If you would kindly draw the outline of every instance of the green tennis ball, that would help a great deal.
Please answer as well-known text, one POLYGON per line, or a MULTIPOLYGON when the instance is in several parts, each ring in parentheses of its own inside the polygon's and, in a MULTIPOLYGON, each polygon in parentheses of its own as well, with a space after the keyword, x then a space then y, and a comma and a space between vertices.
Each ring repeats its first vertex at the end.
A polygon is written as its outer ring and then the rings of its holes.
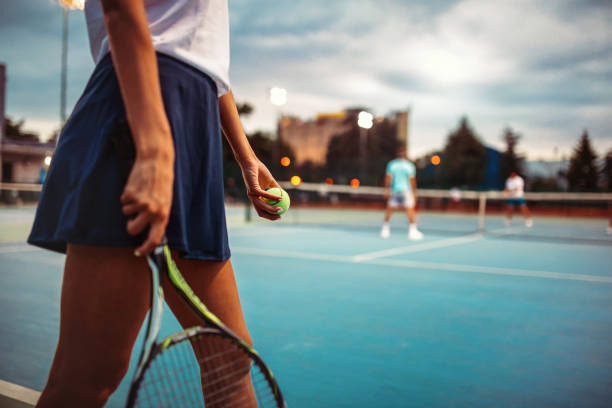
POLYGON ((263 198, 268 204, 282 208, 280 212, 268 212, 271 214, 281 215, 285 213, 289 209, 290 205, 290 199, 288 194, 284 189, 273 187, 275 188, 270 188, 266 189, 267 192, 274 195, 281 196, 281 200, 276 200, 267 198, 263 198))

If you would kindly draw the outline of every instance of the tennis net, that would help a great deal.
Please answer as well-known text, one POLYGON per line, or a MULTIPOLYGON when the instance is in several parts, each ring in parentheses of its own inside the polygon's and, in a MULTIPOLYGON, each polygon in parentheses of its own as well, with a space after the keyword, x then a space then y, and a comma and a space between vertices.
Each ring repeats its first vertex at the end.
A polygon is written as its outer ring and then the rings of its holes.
MULTIPOLYGON (((419 189, 417 205, 419 229, 427 234, 456 235, 479 233, 498 238, 561 241, 612 245, 612 235, 609 228, 612 217, 612 193, 526 193, 525 198, 533 220, 533 227, 527 227, 520 211, 515 210, 510 225, 506 225, 506 199, 500 191, 446 190, 419 189)), ((282 182, 282 187, 287 190, 291 198, 291 210, 281 219, 281 224, 288 224, 328 228, 363 230, 377 233, 381 226, 386 201, 383 187, 336 185, 305 183, 295 186, 288 182, 282 182)), ((41 184, 0 183, 0 205, 9 206, 35 204, 40 197, 41 184)), ((396 212, 391 220, 391 229, 400 229, 406 227, 406 216, 396 212)), ((258 222, 258 217, 247 217, 248 221, 258 222)))
POLYGON ((42 184, 16 183, 0 183, 0 205, 13 205, 32 204, 38 202, 42 188, 42 184))
MULTIPOLYGON (((525 219, 518 209, 514 211, 512 219, 508 224, 506 215, 507 199, 500 191, 433 190, 419 189, 417 205, 419 229, 428 234, 459 234, 481 233, 496 237, 541 240, 568 240, 587 243, 612 244, 612 237, 609 233, 608 224, 612 216, 612 193, 525 193, 525 199, 532 216, 533 226, 525 226, 525 219)), ((285 181, 282 185, 291 196, 291 209, 284 218, 284 223, 334 228, 366 229, 375 232, 380 228, 386 203, 383 187, 360 186, 355 188, 350 186, 302 183, 296 187, 285 181)), ((395 213, 391 220, 391 228, 405 226, 406 218, 403 214, 395 213)))

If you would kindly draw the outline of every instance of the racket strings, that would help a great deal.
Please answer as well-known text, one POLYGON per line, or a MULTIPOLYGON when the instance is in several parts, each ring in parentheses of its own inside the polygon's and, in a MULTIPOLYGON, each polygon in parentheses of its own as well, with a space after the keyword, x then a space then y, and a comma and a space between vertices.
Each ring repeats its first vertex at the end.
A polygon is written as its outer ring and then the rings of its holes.
POLYGON ((257 407, 256 400, 249 375, 251 367, 251 360, 245 353, 232 342, 223 337, 208 338, 204 341, 191 341, 198 356, 208 356, 199 359, 202 375, 202 380, 205 397, 206 406, 211 408, 236 406, 257 407))
POLYGON ((227 408, 278 407, 274 393, 264 373, 245 351, 230 340, 222 336, 198 334, 173 344, 158 354, 151 362, 145 373, 139 389, 136 403, 136 407, 188 407, 227 408))

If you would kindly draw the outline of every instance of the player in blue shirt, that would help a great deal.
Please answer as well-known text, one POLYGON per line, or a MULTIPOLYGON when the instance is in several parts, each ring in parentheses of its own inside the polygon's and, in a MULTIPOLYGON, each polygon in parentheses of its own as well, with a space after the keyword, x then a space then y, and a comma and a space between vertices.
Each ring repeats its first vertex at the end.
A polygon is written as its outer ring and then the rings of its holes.
POLYGON ((394 209, 401 207, 406 209, 406 213, 409 221, 409 229, 408 238, 412 240, 419 240, 423 239, 423 234, 417 229, 416 222, 416 213, 415 208, 417 196, 416 171, 414 164, 407 159, 406 150, 404 146, 397 149, 397 157, 389 162, 386 167, 385 186, 385 197, 387 200, 387 205, 384 218, 384 222, 381 231, 381 237, 385 239, 390 236, 390 229, 389 222, 394 209))

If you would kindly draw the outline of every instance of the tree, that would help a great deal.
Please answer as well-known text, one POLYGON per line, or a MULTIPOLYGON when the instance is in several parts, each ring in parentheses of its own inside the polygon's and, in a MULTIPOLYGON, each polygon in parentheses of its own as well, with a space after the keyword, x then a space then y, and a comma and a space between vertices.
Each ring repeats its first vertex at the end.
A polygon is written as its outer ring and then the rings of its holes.
POLYGON ((268 132, 257 131, 247 136, 252 147, 257 157, 264 163, 271 168, 276 168, 279 163, 276 163, 277 155, 274 150, 278 148, 278 155, 281 157, 285 156, 294 157, 292 150, 288 145, 280 141, 274 140, 268 132))
POLYGON ((243 115, 247 116, 251 114, 253 112, 254 108, 247 102, 243 102, 245 103, 237 103, 236 105, 239 116, 243 116, 243 115))
POLYGON ((486 151, 484 146, 478 138, 469 123, 467 117, 463 117, 460 121, 458 128, 449 134, 447 142, 443 152, 443 157, 441 162, 442 170, 442 176, 441 183, 448 187, 477 187, 482 181, 484 177, 486 169, 486 151))
POLYGON ((367 162, 367 173, 370 179, 363 181, 368 184, 379 185, 384 185, 385 170, 387 163, 396 157, 396 152, 401 142, 397 138, 397 124, 395 120, 387 118, 382 119, 384 120, 377 121, 373 127, 368 131, 367 145, 366 149, 368 158, 367 162))
POLYGON ((586 192, 591 191, 597 191, 598 185, 598 170, 595 162, 597 157, 592 147, 587 130, 585 130, 582 135, 571 157, 568 171, 566 175, 570 191, 586 192))
POLYGON ((360 130, 356 124, 344 132, 337 134, 330 139, 328 143, 326 155, 326 165, 331 177, 335 180, 342 182, 358 175, 359 173, 359 161, 360 155, 359 146, 360 130))
POLYGON ((604 180, 605 180, 605 187, 606 191, 611 192, 612 192, 612 149, 607 152, 605 159, 604 157, 604 162, 602 171, 604 180))
POLYGON ((434 164, 433 159, 436 155, 439 160, 443 155, 442 151, 435 150, 420 157, 415 160, 415 164, 417 169, 417 179, 419 187, 428 188, 435 188, 442 185, 441 178, 442 171, 440 162, 436 161, 439 164, 434 164))
POLYGON ((558 183, 556 178, 552 177, 546 177, 538 176, 530 180, 530 191, 537 192, 555 192, 562 191, 558 183))
POLYGON ((516 153, 516 147, 519 141, 522 137, 522 135, 513 131, 511 127, 507 127, 503 130, 502 137, 506 145, 506 148, 501 157, 499 177, 501 183, 503 184, 511 172, 515 172, 521 174, 523 173, 524 158, 520 156, 516 153))
MULTIPOLYGON (((247 135, 249 142, 257 156, 266 166, 268 166, 275 176, 281 178, 287 177, 285 168, 279 169, 279 163, 276 163, 275 154, 275 149, 278 149, 279 157, 285 156, 294 157, 293 153, 287 144, 273 140, 270 134, 265 132, 257 131, 247 135)), ((241 169, 236 161, 231 148, 224 136, 223 139, 224 178, 227 180, 233 179, 230 184, 234 185, 238 188, 243 188, 241 169)), ((250 115, 254 109, 248 102, 244 103, 237 103, 237 108, 238 112, 241 117, 250 115)))
POLYGON ((332 178, 341 182, 347 181, 354 177, 358 177, 361 173, 361 162, 360 139, 365 131, 365 152, 366 156, 365 167, 365 172, 360 182, 365 185, 383 185, 386 163, 394 158, 399 143, 397 139, 397 126, 394 120, 386 118, 382 120, 377 120, 372 128, 365 130, 358 127, 356 117, 360 109, 346 109, 348 113, 346 123, 352 125, 348 130, 332 137, 328 143, 326 155, 326 163, 327 169, 332 178))
POLYGON ((12 140, 21 141, 40 143, 40 139, 38 134, 30 132, 24 131, 22 128, 26 120, 22 119, 16 122, 9 117, 5 117, 5 137, 12 140))

